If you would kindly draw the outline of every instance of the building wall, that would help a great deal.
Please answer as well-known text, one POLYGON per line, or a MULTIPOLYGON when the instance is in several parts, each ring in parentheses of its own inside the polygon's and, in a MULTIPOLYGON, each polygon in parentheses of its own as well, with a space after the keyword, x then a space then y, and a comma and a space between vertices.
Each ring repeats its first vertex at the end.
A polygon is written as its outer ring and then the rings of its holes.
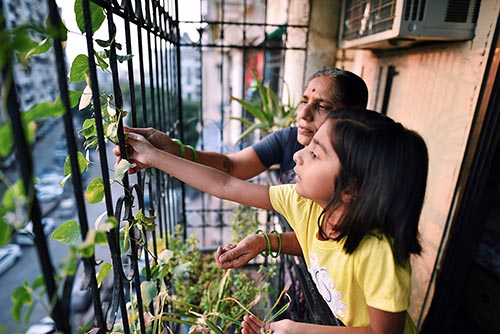
POLYGON ((432 287, 431 279, 448 215, 451 209, 453 196, 478 98, 495 27, 500 11, 500 0, 483 0, 481 6, 474 39, 470 41, 460 42, 446 42, 395 51, 388 51, 376 54, 370 51, 358 50, 339 50, 337 54, 337 66, 350 70, 362 76, 369 88, 369 108, 380 110, 387 66, 393 65, 398 73, 394 78, 388 109, 388 115, 420 133, 427 143, 430 157, 430 161, 427 193, 420 226, 424 253, 413 261, 413 286, 411 314, 416 321, 427 312, 425 300, 426 294, 430 291, 427 305, 432 300, 432 287))
MULTIPOLYGON (((34 106, 37 102, 54 101, 59 94, 57 82, 55 59, 53 52, 47 52, 33 57, 30 62, 28 67, 24 67, 17 62, 14 67, 14 76, 22 110, 27 110, 34 106)), ((6 25, 8 29, 27 23, 32 23, 37 25, 44 26, 48 15, 47 3, 43 0, 21 1, 8 0, 3 2, 4 8, 0 8, 6 15, 6 25)), ((33 40, 40 41, 42 37, 33 35, 33 40)))

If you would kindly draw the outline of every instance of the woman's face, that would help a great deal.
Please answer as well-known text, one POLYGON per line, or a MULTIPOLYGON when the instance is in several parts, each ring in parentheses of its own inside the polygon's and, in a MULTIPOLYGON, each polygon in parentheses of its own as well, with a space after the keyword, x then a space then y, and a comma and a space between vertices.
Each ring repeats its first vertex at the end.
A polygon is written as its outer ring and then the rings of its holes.
POLYGON ((313 136, 326 119, 328 112, 332 110, 343 106, 338 104, 334 97, 332 83, 331 79, 326 76, 321 76, 312 79, 308 84, 303 94, 301 102, 297 110, 298 142, 306 147, 311 141, 313 136))

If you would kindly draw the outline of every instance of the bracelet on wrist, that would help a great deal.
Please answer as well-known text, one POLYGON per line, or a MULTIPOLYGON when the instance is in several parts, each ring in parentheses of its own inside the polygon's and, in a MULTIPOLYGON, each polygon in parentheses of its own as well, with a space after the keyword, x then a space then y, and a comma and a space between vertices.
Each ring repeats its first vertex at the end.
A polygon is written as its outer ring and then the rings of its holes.
POLYGON ((196 150, 193 146, 189 145, 184 145, 185 147, 186 148, 192 151, 193 155, 193 161, 196 162, 198 161, 198 154, 196 150))
POLYGON ((256 231, 256 234, 261 234, 264 236, 266 244, 266 250, 262 252, 261 253, 262 256, 266 257, 270 254, 271 250, 271 247, 269 237, 266 232, 263 232, 265 231, 259 229, 259 230, 256 231))
POLYGON ((185 150, 184 145, 181 140, 180 140, 176 138, 172 138, 171 140, 179 146, 180 150, 180 152, 179 157, 184 158, 185 150))
POLYGON ((278 248, 277 252, 274 253, 270 250, 269 254, 274 258, 278 258, 281 254, 282 243, 282 239, 281 235, 278 231, 274 230, 270 232, 276 235, 278 244, 278 248))

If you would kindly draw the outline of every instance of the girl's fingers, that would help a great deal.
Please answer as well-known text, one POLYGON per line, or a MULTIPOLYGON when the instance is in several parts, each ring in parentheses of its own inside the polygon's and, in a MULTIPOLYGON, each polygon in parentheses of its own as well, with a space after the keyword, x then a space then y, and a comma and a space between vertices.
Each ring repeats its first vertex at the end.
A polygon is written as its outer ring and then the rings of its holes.
POLYGON ((264 322, 257 318, 251 315, 244 316, 244 320, 243 324, 244 328, 248 330, 249 333, 253 333, 260 334, 261 332, 261 328, 264 328, 265 324, 264 322))

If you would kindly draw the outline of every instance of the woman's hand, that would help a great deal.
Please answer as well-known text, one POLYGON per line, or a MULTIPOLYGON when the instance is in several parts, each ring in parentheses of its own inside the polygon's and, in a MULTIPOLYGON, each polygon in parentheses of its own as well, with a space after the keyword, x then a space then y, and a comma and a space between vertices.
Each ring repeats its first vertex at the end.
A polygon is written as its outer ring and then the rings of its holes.
POLYGON ((151 158, 157 149, 148 141, 142 136, 136 133, 130 132, 126 140, 126 145, 128 157, 128 161, 132 164, 137 168, 143 169, 151 167, 150 162, 151 158))
POLYGON ((237 245, 229 244, 223 247, 219 247, 216 252, 215 257, 218 267, 222 269, 237 268, 244 266, 251 260, 266 249, 266 245, 264 237, 262 235, 252 234, 241 240, 237 245))
POLYGON ((294 322, 288 319, 270 323, 266 323, 252 315, 248 315, 244 317, 242 324, 242 334, 291 334, 294 322))
MULTIPOLYGON (((175 155, 180 155, 180 149, 179 145, 172 141, 172 139, 166 134, 153 128, 133 128, 124 126, 124 133, 134 133, 138 134, 142 136, 157 149, 163 151, 171 153, 175 155)), ((146 166, 136 163, 136 166, 128 170, 129 174, 133 174, 138 172, 146 168, 146 166)), ((117 163, 121 160, 120 148, 118 145, 113 148, 113 152, 116 157, 117 163)))

